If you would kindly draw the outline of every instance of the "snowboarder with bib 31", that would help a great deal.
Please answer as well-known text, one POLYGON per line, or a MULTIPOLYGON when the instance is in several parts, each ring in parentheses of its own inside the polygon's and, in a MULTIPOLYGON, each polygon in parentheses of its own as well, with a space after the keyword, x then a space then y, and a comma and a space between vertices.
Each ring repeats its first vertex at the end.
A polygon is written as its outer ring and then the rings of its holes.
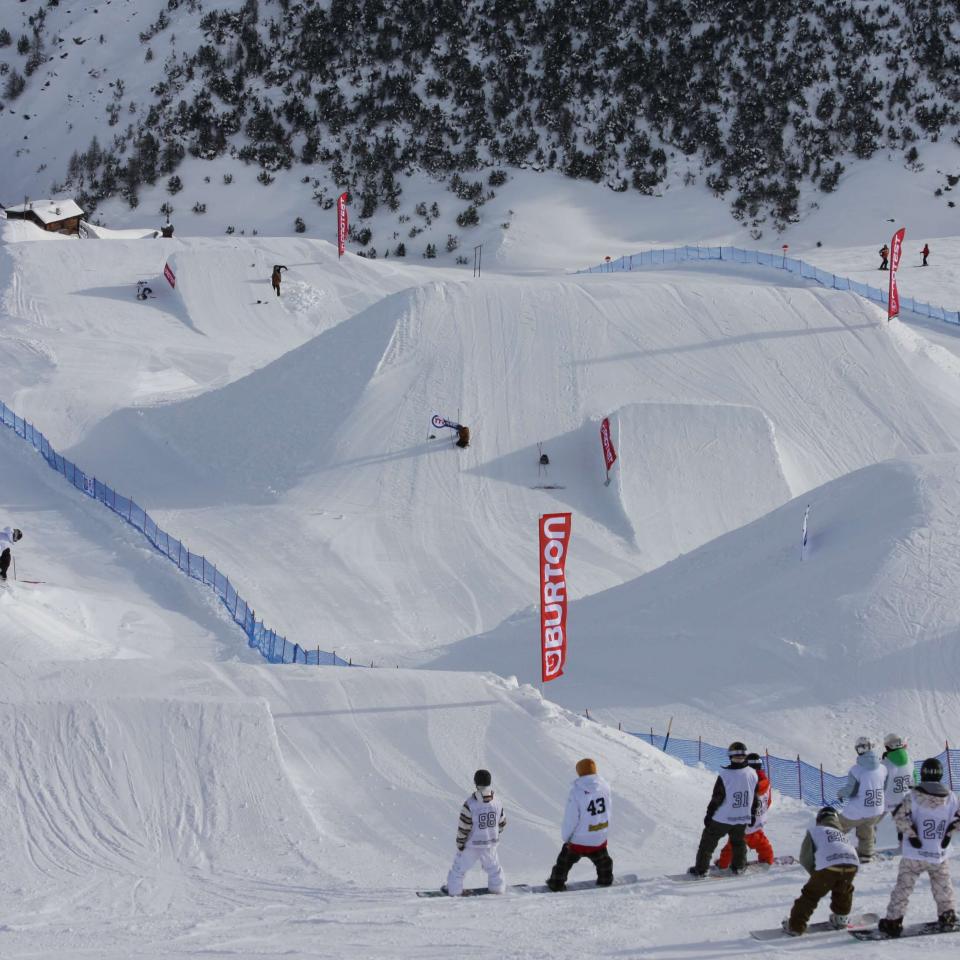
POLYGON ((907 742, 897 734, 890 733, 884 739, 884 752, 882 756, 882 762, 887 771, 887 777, 885 791, 885 811, 893 816, 894 812, 916 783, 915 768, 907 753, 907 742))
POLYGON ((611 794, 609 784, 598 775, 595 761, 586 757, 576 764, 577 779, 573 782, 567 801, 561 832, 563 845, 547 882, 548 888, 555 892, 564 891, 570 869, 583 857, 589 858, 595 866, 597 874, 597 886, 610 886, 613 881, 613 862, 607 848, 611 806, 611 794))
POLYGON ((494 796, 491 774, 486 769, 479 769, 474 776, 475 790, 464 803, 460 813, 456 843, 458 851, 448 875, 446 890, 449 896, 462 896, 465 875, 478 860, 487 873, 489 893, 502 894, 505 889, 505 881, 498 857, 497 846, 506 823, 502 802, 494 796))
POLYGON ((720 769, 704 819, 704 826, 697 852, 695 865, 689 868, 688 873, 696 877, 706 877, 715 847, 724 836, 728 836, 732 846, 732 873, 740 873, 746 868, 747 850, 745 839, 745 829, 756 824, 760 800, 757 794, 758 773, 747 764, 747 749, 741 741, 730 743, 728 750, 729 765, 720 769))
POLYGON ((894 818, 898 831, 903 835, 901 859, 896 884, 891 894, 885 917, 878 922, 878 929, 890 937, 899 937, 910 896, 920 875, 925 872, 929 875, 932 893, 938 909, 938 921, 941 931, 959 929, 952 883, 947 858, 952 837, 960 828, 958 797, 942 784, 943 769, 939 759, 929 758, 921 766, 920 783, 910 791, 894 812, 894 818))
POLYGON ((876 841, 876 826, 885 813, 885 788, 888 776, 887 768, 881 764, 874 750, 874 743, 871 738, 863 736, 856 739, 855 748, 858 758, 856 764, 849 770, 847 783, 837 792, 838 799, 844 801, 839 817, 841 827, 846 833, 855 829, 858 841, 857 849, 861 862, 868 862, 874 857, 876 841))
MULTIPOLYGON (((746 828, 745 835, 745 842, 748 848, 757 852, 759 863, 774 864, 774 852, 771 844, 764 831, 765 822, 772 799, 772 787, 764 769, 761 757, 755 753, 749 753, 747 757, 747 765, 758 773, 758 781, 756 792, 760 802, 755 824, 746 828)), ((729 839, 722 849, 716 864, 721 870, 731 866, 733 851, 732 844, 729 839)))
POLYGON ((815 824, 809 828, 802 843, 799 860, 811 876, 793 905, 789 918, 783 921, 783 930, 794 936, 799 936, 806 932, 808 922, 820 901, 829 892, 831 896, 831 911, 829 922, 838 929, 846 929, 851 911, 854 889, 853 881, 858 870, 859 858, 856 849, 847 840, 836 809, 826 805, 818 812, 815 824))
POLYGON ((22 531, 16 528, 8 527, 0 530, 0 581, 7 581, 7 572, 12 559, 12 545, 22 539, 22 531))

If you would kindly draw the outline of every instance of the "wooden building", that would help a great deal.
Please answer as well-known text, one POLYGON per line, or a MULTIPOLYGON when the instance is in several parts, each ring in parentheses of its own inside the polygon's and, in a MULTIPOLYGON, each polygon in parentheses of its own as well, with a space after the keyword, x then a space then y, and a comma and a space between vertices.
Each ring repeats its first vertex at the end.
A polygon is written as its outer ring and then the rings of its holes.
POLYGON ((58 200, 48 199, 29 201, 25 203, 3 208, 7 218, 29 220, 45 231, 77 235, 80 221, 85 212, 70 197, 58 200))

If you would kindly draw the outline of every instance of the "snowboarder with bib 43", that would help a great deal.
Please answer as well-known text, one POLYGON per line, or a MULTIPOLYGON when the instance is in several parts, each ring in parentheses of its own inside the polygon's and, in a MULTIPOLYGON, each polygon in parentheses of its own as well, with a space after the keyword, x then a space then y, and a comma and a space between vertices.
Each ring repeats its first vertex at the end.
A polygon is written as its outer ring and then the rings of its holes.
MULTIPOLYGON (((757 852, 759 864, 774 864, 774 852, 771 844, 764 831, 767 814, 772 800, 772 787, 764 769, 761 757, 755 753, 749 753, 747 757, 747 765, 758 773, 758 781, 756 792, 760 802, 755 824, 745 829, 745 842, 748 848, 757 852)), ((725 869, 731 866, 733 854, 733 847, 729 838, 715 864, 718 868, 725 869)))
POLYGON ((610 886, 613 882, 613 862, 607 848, 611 803, 610 787, 604 779, 598 775, 595 761, 587 758, 576 763, 577 779, 573 782, 567 801, 561 832, 563 845, 547 883, 550 890, 557 892, 564 890, 570 869, 583 857, 589 858, 597 869, 597 886, 610 886))
POLYGON ((826 805, 818 812, 815 824, 808 829, 802 844, 799 860, 811 876, 793 905, 789 918, 783 921, 784 931, 797 937, 806 932, 808 922, 820 901, 829 892, 831 896, 830 924, 838 929, 846 929, 851 910, 854 890, 853 881, 858 870, 859 858, 856 850, 847 840, 835 808, 826 805))
POLYGON ((732 847, 732 872, 739 873, 745 869, 747 860, 746 829, 756 824, 760 799, 757 793, 758 773, 747 764, 747 749, 741 741, 730 743, 728 750, 729 765, 720 769, 704 819, 704 826, 697 852, 695 865, 689 868, 688 873, 696 877, 706 877, 711 858, 718 843, 725 836, 729 837, 732 847))
POLYGON ((469 869, 478 861, 487 873, 489 893, 500 894, 505 891, 505 881, 498 857, 497 846, 506 823, 502 802, 494 796, 491 774, 486 769, 479 769, 474 776, 475 790, 464 803, 460 813, 456 843, 458 852, 450 869, 445 890, 449 896, 460 896, 463 892, 464 878, 469 869))
POLYGON ((878 929, 889 937, 899 937, 902 932, 904 914, 918 877, 925 872, 929 875, 932 893, 938 909, 938 922, 941 930, 959 929, 952 882, 947 861, 951 839, 960 828, 960 807, 957 796, 942 784, 943 769, 939 759, 929 758, 922 764, 919 784, 911 790, 893 813, 898 832, 902 834, 902 856, 895 886, 891 894, 885 917, 878 922, 878 929))
POLYGON ((855 829, 858 841, 857 850, 861 862, 867 862, 874 857, 876 842, 876 826, 885 813, 885 789, 888 776, 887 768, 881 764, 874 750, 874 743, 871 738, 863 736, 856 739, 855 748, 858 757, 857 762, 849 771, 847 781, 837 794, 838 798, 844 802, 839 817, 841 827, 846 833, 855 829))
POLYGON ((7 581, 7 572, 12 559, 12 545, 18 542, 22 537, 22 531, 16 528, 8 527, 0 530, 0 581, 7 581))

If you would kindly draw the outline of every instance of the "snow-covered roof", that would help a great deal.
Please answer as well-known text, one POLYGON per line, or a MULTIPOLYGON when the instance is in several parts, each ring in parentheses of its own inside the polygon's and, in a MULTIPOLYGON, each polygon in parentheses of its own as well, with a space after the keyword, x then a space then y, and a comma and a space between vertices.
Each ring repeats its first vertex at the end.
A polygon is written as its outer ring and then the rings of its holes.
POLYGON ((45 224, 51 223, 78 216, 83 216, 84 212, 72 198, 65 198, 60 200, 46 199, 29 201, 25 204, 6 207, 6 212, 19 213, 31 212, 45 224))

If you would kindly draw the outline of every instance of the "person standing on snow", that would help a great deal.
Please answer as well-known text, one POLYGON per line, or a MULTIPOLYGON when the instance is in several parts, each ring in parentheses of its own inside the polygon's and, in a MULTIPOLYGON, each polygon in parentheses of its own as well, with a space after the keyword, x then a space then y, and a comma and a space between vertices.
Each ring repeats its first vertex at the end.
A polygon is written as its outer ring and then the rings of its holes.
POLYGON ((907 743, 899 735, 891 733, 884 738, 884 752, 882 756, 882 762, 888 773, 885 792, 885 811, 892 816, 895 810, 909 793, 916 780, 914 765, 907 755, 907 743))
POLYGON ((921 252, 922 258, 922 266, 928 266, 928 258, 930 253, 930 249, 928 243, 925 243, 923 248, 921 252))
POLYGON ((497 846, 506 822, 502 802, 494 796, 491 774, 486 769, 478 769, 474 776, 475 791, 466 799, 460 813, 456 844, 458 852, 449 871, 445 891, 450 896, 462 896, 465 875, 478 860, 487 873, 489 893, 502 894, 505 889, 504 875, 498 858, 497 846))
POLYGON ((22 539, 23 534, 21 530, 16 528, 9 527, 0 529, 0 581, 7 581, 7 572, 12 559, 12 545, 22 539))
POLYGON ((856 849, 846 839, 837 810, 831 806, 824 806, 817 814, 815 824, 807 830, 800 851, 800 861, 810 876, 793 905, 790 915, 782 924, 784 931, 793 936, 802 936, 806 931, 808 922, 820 901, 829 892, 831 896, 829 923, 837 929, 846 929, 851 911, 854 891, 853 882, 858 870, 859 858, 856 849))
POLYGON ((881 266, 877 269, 884 270, 888 269, 889 252, 890 253, 888 245, 884 244, 878 252, 881 258, 881 266))
POLYGON ((697 852, 695 865, 688 869, 688 873, 696 877, 706 877, 713 853, 719 841, 728 835, 733 848, 732 873, 740 873, 746 868, 747 848, 745 841, 745 829, 755 825, 760 803, 756 790, 759 778, 756 771, 748 766, 746 746, 740 740, 730 744, 728 751, 729 765, 720 769, 704 819, 704 826, 697 852))
POLYGON ((837 792, 838 799, 844 801, 839 817, 841 828, 846 832, 857 830, 857 850, 861 863, 870 861, 875 853, 876 841, 876 827, 885 812, 885 788, 888 776, 887 768, 881 764, 874 751, 874 743, 871 738, 863 736, 856 739, 855 748, 858 758, 856 764, 849 770, 847 783, 837 792))
MULTIPOLYGON (((757 852, 758 862, 772 865, 774 861, 774 852, 772 846, 763 829, 772 799, 772 787, 763 766, 762 758, 757 753, 749 753, 746 758, 748 766, 757 772, 758 778, 756 793, 759 799, 759 805, 755 823, 745 829, 745 843, 748 848, 757 852)), ((732 863, 733 847, 729 838, 716 862, 716 866, 721 869, 728 869, 732 863)))
POLYGON ((586 757, 576 764, 577 779, 573 782, 567 801, 561 832, 563 845, 547 882, 548 888, 555 892, 564 891, 570 868, 583 857, 589 858, 595 866, 597 874, 597 886, 610 886, 613 881, 613 862, 607 848, 611 806, 611 791, 606 781, 598 775, 595 761, 586 757))
POLYGON ((280 295, 281 271, 289 269, 284 265, 274 265, 271 276, 271 284, 278 298, 280 295))
POLYGON ((878 930, 894 938, 901 936, 904 914, 918 877, 925 872, 929 874, 932 893, 937 906, 940 930, 959 929, 952 883, 947 860, 951 838, 960 828, 960 800, 942 784, 943 769, 939 759, 929 758, 922 763, 919 784, 911 789, 894 813, 895 824, 902 835, 902 855, 896 883, 891 894, 885 917, 878 922, 878 930))

